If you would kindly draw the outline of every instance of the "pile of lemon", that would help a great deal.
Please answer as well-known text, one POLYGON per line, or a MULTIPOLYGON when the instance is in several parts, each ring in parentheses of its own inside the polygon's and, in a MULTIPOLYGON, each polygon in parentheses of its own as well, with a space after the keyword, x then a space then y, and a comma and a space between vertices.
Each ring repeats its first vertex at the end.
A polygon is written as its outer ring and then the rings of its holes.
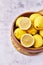
POLYGON ((27 47, 32 47, 32 46, 36 48, 38 48, 42 46, 43 46, 43 16, 37 13, 33 13, 35 14, 31 14, 30 17, 23 17, 25 16, 19 17, 16 21, 16 27, 17 27, 14 31, 14 36, 19 40, 20 40, 22 46, 27 47))

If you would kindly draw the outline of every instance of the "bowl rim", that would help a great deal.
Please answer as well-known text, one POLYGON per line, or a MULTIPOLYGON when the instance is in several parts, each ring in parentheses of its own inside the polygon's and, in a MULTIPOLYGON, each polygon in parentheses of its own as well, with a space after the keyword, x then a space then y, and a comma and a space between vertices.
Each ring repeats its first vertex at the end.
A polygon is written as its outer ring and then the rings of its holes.
POLYGON ((22 13, 15 18, 13 23, 12 24, 11 33, 11 37, 12 37, 14 42, 18 44, 19 46, 27 51, 29 51, 34 52, 32 51, 37 52, 42 50, 43 52, 43 47, 35 48, 29 48, 23 47, 20 43, 16 38, 14 35, 14 34, 13 30, 16 19, 21 16, 27 13, 31 13, 29 14, 34 13, 40 13, 38 12, 24 12, 22 13))

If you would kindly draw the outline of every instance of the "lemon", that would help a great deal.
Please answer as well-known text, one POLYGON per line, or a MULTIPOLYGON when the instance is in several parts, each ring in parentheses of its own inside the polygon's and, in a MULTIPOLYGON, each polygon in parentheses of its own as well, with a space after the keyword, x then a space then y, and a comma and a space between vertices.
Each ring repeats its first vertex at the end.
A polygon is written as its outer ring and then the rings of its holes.
POLYGON ((39 30, 41 31, 39 32, 42 37, 43 37, 43 30, 39 30))
POLYGON ((22 17, 24 16, 17 18, 16 22, 16 26, 19 27, 19 21, 23 20, 21 19, 25 17, 22 17))
POLYGON ((43 43, 42 38, 39 34, 37 34, 33 36, 35 41, 34 46, 36 48, 37 48, 41 47, 43 43))
POLYGON ((14 34, 16 38, 20 40, 21 36, 26 33, 26 32, 20 29, 20 28, 16 28, 18 29, 15 29, 14 34))
POLYGON ((19 21, 19 26, 22 30, 26 30, 30 28, 31 26, 31 22, 29 18, 27 17, 25 17, 20 20, 22 21, 19 21))
POLYGON ((43 16, 40 16, 36 18, 34 22, 34 27, 38 30, 39 30, 43 29, 43 16))
POLYGON ((26 31, 29 33, 33 35, 37 33, 37 31, 34 27, 33 25, 26 31))
POLYGON ((24 34, 23 36, 22 34, 21 41, 21 45, 25 47, 31 47, 34 43, 34 39, 32 35, 30 34, 24 34))
POLYGON ((39 16, 42 16, 40 14, 36 13, 31 15, 30 14, 30 19, 33 25, 35 19, 39 16))

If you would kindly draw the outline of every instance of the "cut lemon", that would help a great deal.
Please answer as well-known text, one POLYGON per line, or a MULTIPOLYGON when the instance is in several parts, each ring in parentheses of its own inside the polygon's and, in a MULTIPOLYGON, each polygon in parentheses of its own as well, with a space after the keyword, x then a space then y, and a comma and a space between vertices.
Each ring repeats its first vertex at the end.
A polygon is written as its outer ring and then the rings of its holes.
POLYGON ((32 35, 30 34, 24 34, 23 36, 22 34, 21 41, 21 45, 25 47, 31 47, 34 43, 34 39, 32 35))
POLYGON ((27 17, 25 17, 20 20, 22 21, 19 21, 19 26, 22 30, 26 30, 30 28, 31 26, 31 22, 29 18, 27 17))

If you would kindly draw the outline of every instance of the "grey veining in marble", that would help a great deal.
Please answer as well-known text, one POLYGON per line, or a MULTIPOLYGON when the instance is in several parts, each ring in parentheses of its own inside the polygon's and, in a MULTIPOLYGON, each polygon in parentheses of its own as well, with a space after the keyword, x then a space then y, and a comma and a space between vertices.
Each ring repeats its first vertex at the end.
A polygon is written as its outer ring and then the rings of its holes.
POLYGON ((13 20, 20 14, 25 11, 37 11, 43 9, 43 0, 0 0, 0 65, 43 65, 43 52, 35 56, 26 56, 20 53, 13 47, 10 37, 10 31, 13 20))

